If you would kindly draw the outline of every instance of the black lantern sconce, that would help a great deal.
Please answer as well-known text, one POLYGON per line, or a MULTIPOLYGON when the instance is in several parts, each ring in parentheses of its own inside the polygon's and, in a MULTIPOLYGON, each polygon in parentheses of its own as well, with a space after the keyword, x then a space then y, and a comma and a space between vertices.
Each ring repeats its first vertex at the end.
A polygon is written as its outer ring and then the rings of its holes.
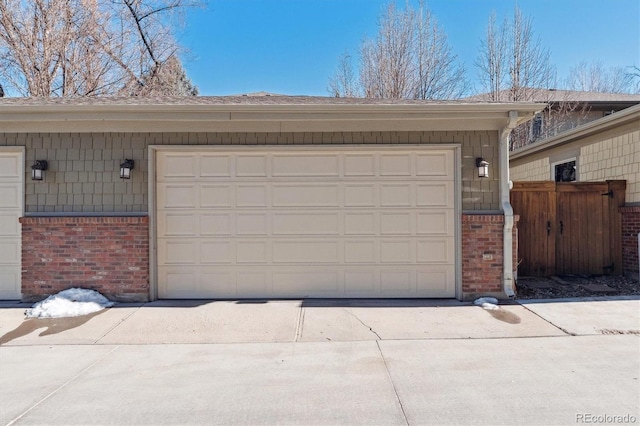
POLYGON ((130 159, 125 159, 123 163, 120 164, 120 178, 125 179, 130 179, 131 175, 131 171, 134 167, 134 160, 130 159))
POLYGON ((488 178, 489 176, 489 163, 485 160, 482 158, 476 158, 476 166, 478 170, 478 177, 484 178, 488 178))
POLYGON ((44 170, 45 172, 48 168, 48 162, 45 160, 38 160, 31 166, 32 172, 32 180, 39 181, 43 180, 44 176, 44 170))

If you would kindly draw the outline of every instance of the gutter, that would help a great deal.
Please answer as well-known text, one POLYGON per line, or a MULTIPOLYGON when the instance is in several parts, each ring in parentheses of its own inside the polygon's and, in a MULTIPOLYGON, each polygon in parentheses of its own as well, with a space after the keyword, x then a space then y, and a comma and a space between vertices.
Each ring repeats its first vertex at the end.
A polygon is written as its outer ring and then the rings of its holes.
POLYGON ((518 111, 512 110, 509 113, 509 119, 506 126, 502 130, 500 134, 499 147, 500 179, 500 188, 499 192, 500 196, 501 209, 504 214, 503 253, 503 290, 507 297, 511 298, 515 297, 514 285, 513 262, 513 234, 514 218, 513 209, 510 203, 510 189, 509 166, 509 141, 511 132, 518 125, 518 111))

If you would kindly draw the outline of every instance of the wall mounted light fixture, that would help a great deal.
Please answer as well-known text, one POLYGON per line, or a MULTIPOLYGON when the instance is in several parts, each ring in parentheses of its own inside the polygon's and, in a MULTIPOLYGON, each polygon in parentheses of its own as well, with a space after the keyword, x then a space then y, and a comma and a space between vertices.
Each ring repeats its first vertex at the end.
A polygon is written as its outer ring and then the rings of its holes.
POLYGON ((44 176, 44 170, 45 172, 48 168, 48 162, 45 160, 38 160, 31 166, 32 172, 32 180, 36 180, 39 181, 43 180, 44 176))
POLYGON ((488 178, 489 176, 489 163, 485 160, 483 158, 479 157, 480 158, 476 158, 476 166, 478 169, 478 177, 484 178, 488 178))
POLYGON ((123 163, 120 164, 120 178, 125 179, 130 179, 131 173, 131 171, 134 167, 134 160, 130 159, 125 159, 123 163))

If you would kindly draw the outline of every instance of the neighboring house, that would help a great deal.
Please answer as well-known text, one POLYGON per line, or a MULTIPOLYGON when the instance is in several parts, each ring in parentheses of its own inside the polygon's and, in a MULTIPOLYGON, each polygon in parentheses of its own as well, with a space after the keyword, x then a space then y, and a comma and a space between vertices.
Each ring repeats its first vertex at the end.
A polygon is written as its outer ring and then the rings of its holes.
POLYGON ((509 202, 508 177, 508 136, 512 128, 534 116, 544 105, 528 103, 486 103, 399 101, 310 97, 238 96, 234 97, 33 99, 6 98, 0 101, 0 298, 34 300, 73 286, 92 288, 116 300, 144 301, 165 298, 435 297, 469 299, 479 295, 514 296, 514 220, 509 202), (488 169, 488 177, 480 177, 478 165, 488 169))
MULTIPOLYGON (((514 131, 511 140, 511 149, 513 150, 521 148, 535 142, 548 138, 640 103, 640 94, 625 94, 549 89, 522 89, 515 97, 520 101, 547 103, 547 108, 537 114, 534 119, 524 124, 514 131)), ((512 100, 515 96, 508 90, 504 90, 499 94, 498 99, 503 102, 512 100)), ((466 99, 476 101, 489 101, 491 98, 490 94, 479 94, 466 99)))
POLYGON ((621 210, 622 216, 622 238, 624 271, 630 275, 638 277, 638 240, 637 236, 640 231, 640 105, 636 105, 562 133, 550 138, 527 146, 510 153, 510 176, 512 181, 589 181, 626 180, 625 205, 621 210))

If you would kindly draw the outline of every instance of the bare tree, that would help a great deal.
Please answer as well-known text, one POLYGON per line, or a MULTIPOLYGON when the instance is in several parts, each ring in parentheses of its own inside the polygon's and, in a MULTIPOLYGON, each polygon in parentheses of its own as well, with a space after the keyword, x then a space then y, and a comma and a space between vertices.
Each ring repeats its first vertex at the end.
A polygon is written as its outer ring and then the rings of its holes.
POLYGON ((526 101, 535 99, 537 95, 536 89, 547 89, 555 86, 555 69, 550 62, 550 51, 543 46, 534 31, 532 19, 524 16, 521 10, 516 6, 511 20, 505 19, 499 27, 496 23, 495 13, 491 15, 489 19, 485 38, 482 42, 480 54, 476 62, 479 75, 490 100, 503 101, 526 101))
POLYGON ((153 93, 148 87, 160 87, 156 82, 157 75, 166 63, 177 60, 178 48, 173 35, 176 14, 191 4, 188 0, 114 0, 107 2, 96 0, 0 0, 0 76, 6 81, 8 86, 23 96, 94 96, 110 94, 136 95, 153 93))
MULTIPOLYGON (((352 93, 358 93, 371 98, 448 99, 460 97, 468 88, 464 70, 450 47, 445 33, 431 13, 422 3, 417 11, 407 4, 404 10, 398 9, 395 3, 390 3, 378 23, 378 32, 375 38, 364 39, 359 52, 359 79, 352 93)), ((343 97, 346 88, 335 83, 344 81, 350 72, 340 65, 337 73, 330 81, 330 93, 343 97)))
POLYGON ((351 55, 347 52, 345 52, 339 61, 338 68, 335 75, 330 79, 329 83, 328 92, 335 97, 359 97, 359 91, 353 68, 352 59, 351 55))
POLYGON ((569 76, 566 84, 569 89, 574 90, 608 93, 632 93, 638 89, 634 84, 634 75, 621 67, 605 67, 601 61, 593 61, 589 63, 584 61, 570 68, 569 76))
POLYGON ((508 69, 506 57, 507 27, 508 26, 506 21, 501 25, 496 24, 496 15, 493 11, 490 16, 486 31, 485 39, 481 41, 481 45, 480 54, 475 64, 479 71, 479 77, 487 91, 488 95, 488 100, 495 101, 499 101, 503 90, 508 69))
POLYGON ((634 89, 635 93, 640 93, 640 67, 636 66, 631 66, 629 72, 628 70, 628 74, 634 83, 634 89))

